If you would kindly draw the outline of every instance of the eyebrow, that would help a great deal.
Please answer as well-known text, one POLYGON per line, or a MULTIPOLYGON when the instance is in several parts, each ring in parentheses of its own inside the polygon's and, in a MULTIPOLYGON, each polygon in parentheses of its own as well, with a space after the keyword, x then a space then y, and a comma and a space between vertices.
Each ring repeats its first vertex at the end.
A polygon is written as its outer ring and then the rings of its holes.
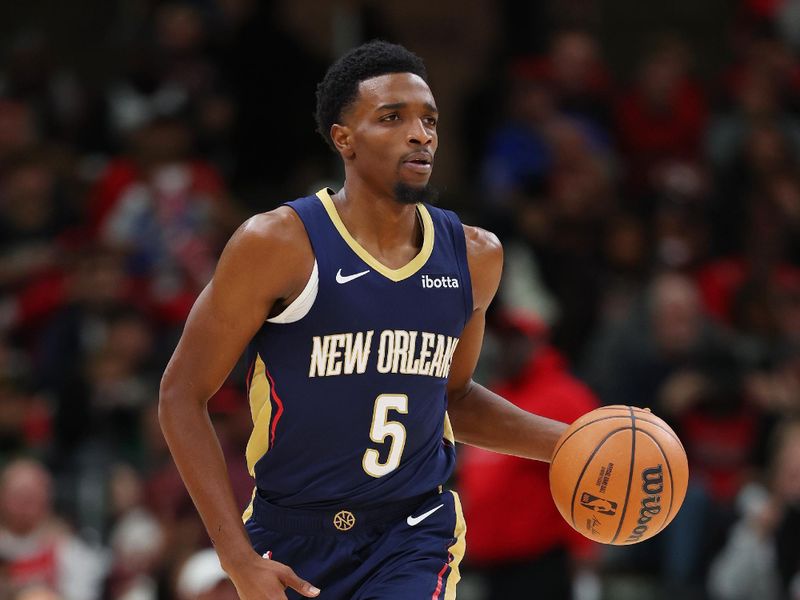
MULTIPOLYGON (((375 111, 391 110, 395 110, 405 108, 408 104, 404 102, 397 102, 399 103, 384 104, 379 106, 375 111)), ((425 101, 424 106, 429 112, 438 113, 438 109, 433 105, 425 101)))

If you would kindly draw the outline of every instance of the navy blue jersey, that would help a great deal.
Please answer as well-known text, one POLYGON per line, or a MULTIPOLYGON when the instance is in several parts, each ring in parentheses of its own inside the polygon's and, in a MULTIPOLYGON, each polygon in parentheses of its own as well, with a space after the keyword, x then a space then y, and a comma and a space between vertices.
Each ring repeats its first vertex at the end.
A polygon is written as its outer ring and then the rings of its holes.
POLYGON ((297 321, 286 323, 265 322, 248 347, 248 392, 254 427, 247 449, 247 462, 261 496, 273 504, 286 507, 324 508, 346 500, 351 506, 366 506, 405 499, 429 492, 449 479, 455 463, 453 436, 447 417, 446 385, 451 361, 463 329, 472 312, 472 293, 463 228, 455 213, 419 203, 416 210, 423 228, 423 245, 418 255, 402 268, 390 269, 378 262, 347 232, 326 189, 317 194, 287 203, 303 221, 315 256, 318 276, 317 295, 308 313, 297 321))

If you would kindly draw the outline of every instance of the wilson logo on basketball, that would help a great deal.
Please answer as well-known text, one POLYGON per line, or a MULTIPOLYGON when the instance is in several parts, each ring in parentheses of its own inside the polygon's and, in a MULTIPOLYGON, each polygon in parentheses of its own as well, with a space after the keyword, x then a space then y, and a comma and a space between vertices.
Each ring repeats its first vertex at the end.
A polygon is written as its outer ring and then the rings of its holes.
POLYGON ((661 497, 660 495, 663 491, 663 470, 661 464, 656 467, 642 470, 642 489, 646 495, 641 501, 641 505, 639 517, 637 524, 632 533, 625 542, 637 542, 648 530, 650 520, 661 512, 661 497))
POLYGON ((595 496, 586 492, 583 492, 580 501, 581 505, 586 508, 593 511, 608 515, 615 515, 616 513, 617 503, 606 499, 595 496))

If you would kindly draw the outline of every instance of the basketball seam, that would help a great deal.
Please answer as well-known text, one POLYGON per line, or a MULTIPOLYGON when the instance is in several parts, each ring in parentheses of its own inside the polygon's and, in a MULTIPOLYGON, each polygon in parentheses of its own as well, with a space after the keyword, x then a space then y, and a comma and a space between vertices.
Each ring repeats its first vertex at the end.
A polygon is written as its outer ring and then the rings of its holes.
POLYGON ((600 417, 582 425, 570 433, 557 447, 552 457, 551 462, 554 460, 560 450, 567 441, 574 435, 584 428, 592 424, 600 421, 612 419, 617 418, 626 418, 619 415, 613 415, 615 416, 604 417, 600 417))
POLYGON ((636 433, 636 418, 631 407, 629 408, 631 421, 631 450, 629 474, 625 498, 623 505, 618 527, 616 532, 610 543, 613 544, 617 539, 621 531, 625 518, 627 510, 627 507, 630 496, 631 485, 633 477, 633 471, 635 459, 636 433))
MULTIPOLYGON (((573 431, 558 445, 550 461, 553 462, 563 446, 571 437, 584 428, 594 423, 606 420, 618 418, 627 419, 629 415, 613 415, 615 416, 600 417, 582 425, 573 431)), ((669 435, 678 442, 683 449, 683 446, 676 434, 658 423, 650 420, 640 418, 639 420, 654 425, 669 435)))
POLYGON ((600 441, 585 462, 574 487, 570 507, 572 526, 577 529, 574 516, 575 508, 575 500, 578 488, 581 486, 582 479, 589 465, 594 457, 600 450, 605 443, 614 435, 622 431, 630 430, 630 426, 626 426, 609 432, 604 439, 600 441))
POLYGON ((674 432, 667 428, 656 422, 645 419, 639 417, 637 421, 648 423, 657 427, 666 433, 681 446, 683 450, 683 446, 678 436, 674 432))
MULTIPOLYGON (((645 419, 640 416, 639 415, 638 420, 650 423, 660 428, 676 440, 682 447, 682 442, 674 432, 666 426, 666 428, 659 423, 645 419)), ((635 412, 641 415, 647 415, 658 418, 657 416, 650 411, 635 407, 627 406, 626 408, 635 412)), ((600 407, 594 410, 623 410, 613 406, 607 406, 605 407, 600 407)), ((617 417, 625 418, 629 415, 614 415, 617 417)), ((607 417, 611 419, 615 417, 607 417)))
POLYGON ((669 458, 659 442, 652 434, 644 430, 639 430, 644 434, 651 438, 661 453, 667 466, 670 480, 670 501, 668 511, 664 521, 657 531, 653 535, 658 533, 668 524, 674 500, 674 482, 669 458))
MULTIPOLYGON (((619 406, 608 406, 600 407, 594 410, 621 410, 625 408, 631 409, 641 415, 642 414, 649 415, 655 417, 655 415, 649 410, 643 409, 636 407, 617 405, 619 406)), ((668 434, 680 444, 682 449, 683 449, 685 453, 685 449, 679 437, 671 429, 667 428, 656 422, 639 417, 639 421, 643 421, 657 426, 668 434)), ((625 417, 622 415, 614 415, 623 418, 625 417)))

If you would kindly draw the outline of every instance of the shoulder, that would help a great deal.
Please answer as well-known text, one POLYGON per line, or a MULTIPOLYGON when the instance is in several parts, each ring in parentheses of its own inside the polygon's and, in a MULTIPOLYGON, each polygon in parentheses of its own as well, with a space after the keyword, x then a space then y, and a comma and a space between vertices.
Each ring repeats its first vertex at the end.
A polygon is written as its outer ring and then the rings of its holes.
POLYGON ((294 210, 286 206, 282 206, 270 211, 252 216, 243 223, 230 238, 221 257, 217 270, 217 275, 222 270, 236 273, 242 276, 256 278, 251 282, 256 285, 265 278, 281 285, 283 297, 291 296, 293 291, 304 286, 313 268, 314 254, 302 221, 294 210))
POLYGON ((272 244, 289 243, 297 241, 297 237, 305 237, 305 232, 303 224, 300 218, 294 210, 287 206, 281 206, 273 210, 252 216, 243 223, 231 239, 253 244, 272 244))
POLYGON ((463 225, 466 244, 467 256, 472 283, 475 309, 486 309, 493 298, 498 288, 502 272, 503 258, 503 246, 495 234, 487 230, 473 226, 463 225))
POLYGON ((493 261, 498 261, 502 263, 503 250, 502 245, 498 237, 493 233, 480 227, 465 225, 462 224, 464 231, 468 256, 470 260, 493 261))
POLYGON ((258 253, 262 260, 266 259, 277 253, 287 255, 279 257, 283 260, 295 257, 313 259, 313 254, 308 236, 302 221, 296 212, 288 206, 281 206, 271 211, 258 214, 249 218, 238 228, 229 241, 226 251, 231 249, 241 251, 258 253))

